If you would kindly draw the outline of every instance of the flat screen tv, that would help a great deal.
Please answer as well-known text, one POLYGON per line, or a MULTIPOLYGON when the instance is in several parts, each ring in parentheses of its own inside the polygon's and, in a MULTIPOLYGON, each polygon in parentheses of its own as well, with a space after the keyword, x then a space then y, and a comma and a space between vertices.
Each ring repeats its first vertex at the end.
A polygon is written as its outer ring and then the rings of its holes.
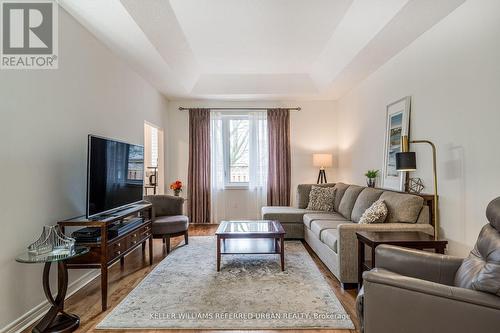
POLYGON ((141 201, 143 197, 144 167, 144 147, 97 136, 89 135, 88 140, 87 185, 87 210, 86 214, 88 218, 114 211, 131 204, 141 201))

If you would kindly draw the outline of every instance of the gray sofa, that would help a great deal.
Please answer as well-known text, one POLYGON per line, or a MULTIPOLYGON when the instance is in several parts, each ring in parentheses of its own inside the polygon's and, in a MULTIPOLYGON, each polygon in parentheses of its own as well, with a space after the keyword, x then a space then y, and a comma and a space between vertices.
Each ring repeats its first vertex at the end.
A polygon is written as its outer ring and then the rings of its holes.
POLYGON ((336 183, 318 185, 314 184, 300 184, 297 189, 297 207, 290 207, 270 206, 262 208, 262 219, 279 220, 287 233, 285 238, 292 239, 304 239, 341 283, 345 287, 349 284, 357 284, 357 241, 355 233, 359 231, 420 231, 433 235, 434 229, 430 222, 429 207, 425 205, 422 197, 415 195, 340 183, 336 183), (313 186, 333 186, 337 188, 334 206, 334 212, 314 211, 306 209, 309 201, 309 194, 313 186), (358 224, 360 217, 367 208, 378 199, 384 199, 389 211, 388 217, 384 223, 368 224, 358 224))

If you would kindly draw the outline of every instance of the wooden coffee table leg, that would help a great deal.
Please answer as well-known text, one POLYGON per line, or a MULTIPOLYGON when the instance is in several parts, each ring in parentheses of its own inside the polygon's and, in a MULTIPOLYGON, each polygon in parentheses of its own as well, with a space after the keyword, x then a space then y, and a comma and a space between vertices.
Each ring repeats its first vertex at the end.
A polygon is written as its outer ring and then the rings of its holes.
POLYGON ((285 253, 284 244, 284 238, 282 235, 280 238, 280 250, 281 268, 283 272, 285 269, 285 262, 284 257, 285 253))
POLYGON ((220 236, 217 236, 217 271, 220 271, 220 267, 221 255, 220 243, 221 241, 220 236))

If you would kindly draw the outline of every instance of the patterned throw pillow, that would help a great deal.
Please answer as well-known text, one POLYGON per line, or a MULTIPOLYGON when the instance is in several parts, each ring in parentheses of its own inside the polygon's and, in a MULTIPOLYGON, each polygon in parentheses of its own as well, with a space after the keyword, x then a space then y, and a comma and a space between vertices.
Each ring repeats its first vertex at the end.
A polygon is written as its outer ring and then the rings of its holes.
POLYGON ((334 205, 336 190, 336 188, 332 187, 328 187, 312 186, 309 197, 309 201, 307 209, 311 210, 328 211, 334 211, 334 205))
POLYGON ((384 200, 380 199, 376 201, 368 208, 365 211, 362 215, 359 221, 359 224, 363 224, 380 223, 384 222, 388 214, 388 210, 384 200))

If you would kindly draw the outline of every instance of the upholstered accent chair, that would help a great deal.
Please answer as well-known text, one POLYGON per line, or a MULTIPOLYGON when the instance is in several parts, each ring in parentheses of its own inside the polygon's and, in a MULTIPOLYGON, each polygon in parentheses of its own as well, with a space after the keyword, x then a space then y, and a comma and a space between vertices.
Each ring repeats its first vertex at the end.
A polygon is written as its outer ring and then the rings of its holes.
POLYGON ((491 333, 500 331, 500 197, 489 203, 486 213, 489 223, 482 228, 475 246, 466 259, 385 245, 376 248, 376 268, 363 274, 364 285, 357 297, 357 310, 364 333, 389 333, 394 332, 417 333, 423 332, 458 333, 467 333, 472 332, 491 333))
POLYGON ((162 238, 166 247, 167 255, 170 251, 170 237, 184 236, 185 244, 188 245, 188 232, 189 220, 187 216, 183 215, 183 207, 184 199, 180 197, 168 195, 146 195, 143 199, 153 204, 153 217, 152 232, 154 238, 162 238))

